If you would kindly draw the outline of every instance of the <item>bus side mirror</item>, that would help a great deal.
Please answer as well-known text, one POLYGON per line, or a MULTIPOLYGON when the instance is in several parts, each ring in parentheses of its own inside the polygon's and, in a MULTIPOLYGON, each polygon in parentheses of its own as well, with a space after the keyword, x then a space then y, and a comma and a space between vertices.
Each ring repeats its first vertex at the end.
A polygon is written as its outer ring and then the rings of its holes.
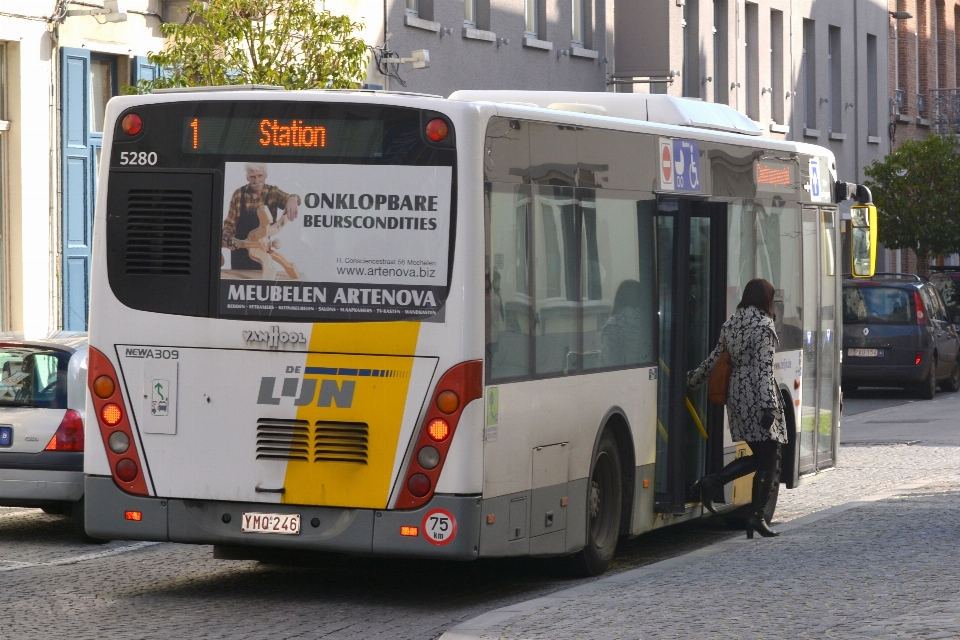
POLYGON ((875 272, 876 262, 877 230, 877 209, 875 205, 870 204, 866 205, 855 205, 851 207, 851 272, 854 277, 864 278, 873 276, 875 272))

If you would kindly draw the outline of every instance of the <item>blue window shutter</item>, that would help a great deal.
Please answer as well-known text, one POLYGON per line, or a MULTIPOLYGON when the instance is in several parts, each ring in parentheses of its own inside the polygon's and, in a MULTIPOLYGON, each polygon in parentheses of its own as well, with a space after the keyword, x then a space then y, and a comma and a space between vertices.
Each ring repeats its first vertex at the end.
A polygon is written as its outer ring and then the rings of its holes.
POLYGON ((86 330, 87 326, 95 176, 90 131, 89 96, 90 52, 86 49, 60 48, 61 73, 60 84, 61 106, 60 120, 61 134, 61 159, 62 297, 63 328, 69 330, 86 330))
POLYGON ((136 86, 141 78, 149 81, 156 80, 161 74, 158 66, 150 63, 146 56, 135 56, 132 68, 132 75, 131 82, 132 86, 136 86))

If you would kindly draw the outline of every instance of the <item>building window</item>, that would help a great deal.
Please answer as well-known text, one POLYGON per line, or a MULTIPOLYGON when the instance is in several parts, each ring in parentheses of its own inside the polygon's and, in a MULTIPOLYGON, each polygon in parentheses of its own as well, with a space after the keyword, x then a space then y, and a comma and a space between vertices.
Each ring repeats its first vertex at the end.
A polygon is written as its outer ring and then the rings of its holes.
MULTIPOLYGON (((896 104, 898 112, 906 108, 905 94, 908 89, 907 66, 909 59, 909 51, 913 49, 907 47, 911 39, 904 29, 908 20, 893 20, 894 26, 894 35, 896 42, 895 52, 896 80, 896 104)), ((906 0, 897 0, 897 11, 906 11, 906 0)))
POLYGON ((727 0, 713 0, 713 85, 714 93, 713 98, 714 102, 724 104, 728 103, 728 91, 729 91, 727 70, 728 66, 727 59, 727 0))
POLYGON ((5 46, 0 42, 0 330, 8 330, 6 295, 8 290, 8 284, 7 280, 9 271, 6 265, 6 257, 7 253, 6 244, 7 233, 6 228, 5 189, 6 185, 4 179, 6 173, 4 165, 5 153, 6 131, 9 126, 6 109, 6 55, 5 46))
POLYGON ((841 28, 834 26, 830 26, 828 36, 828 59, 830 90, 829 104, 831 117, 830 131, 838 133, 842 131, 842 119, 844 107, 842 93, 841 71, 842 67, 841 46, 841 28))
POLYGON ((700 55, 699 32, 699 7, 698 0, 686 0, 683 9, 683 71, 683 96, 701 98, 700 85, 700 55))
POLYGON ((406 13, 416 16, 419 14, 418 0, 406 0, 406 13))
POLYGON ((117 94, 117 69, 116 60, 112 57, 92 55, 90 65, 90 127, 92 132, 103 132, 105 109, 109 99, 117 94))
POLYGON ((816 70, 816 52, 815 21, 803 19, 803 48, 801 62, 802 87, 804 104, 804 127, 810 129, 816 129, 817 121, 816 70))
POLYGON ((936 60, 936 88, 945 88, 949 86, 946 76, 947 64, 946 45, 948 41, 946 31, 945 7, 943 1, 935 3, 935 22, 933 36, 936 42, 935 50, 936 60))
POLYGON ((783 12, 778 10, 771 10, 770 17, 770 82, 769 86, 771 97, 771 120, 777 124, 784 124, 784 102, 785 98, 783 78, 784 63, 783 58, 783 12))
POLYGON ((477 24, 476 9, 476 0, 465 0, 464 5, 465 9, 464 18, 464 26, 470 28, 476 28, 477 24))
POLYGON ((746 104, 746 113, 752 120, 759 120, 759 98, 760 94, 759 77, 758 4, 747 2, 745 6, 745 59, 746 71, 745 82, 746 104))
POLYGON ((878 104, 882 97, 878 95, 878 63, 877 40, 877 36, 868 34, 867 37, 867 93, 866 97, 867 107, 867 114, 868 136, 875 137, 879 135, 879 121, 878 104))
MULTIPOLYGON (((956 76, 955 77, 954 86, 960 86, 960 60, 960 42, 960 38, 955 38, 954 63, 956 76)), ((954 6, 954 25, 960 25, 960 6, 954 6)))
POLYGON ((572 0, 572 36, 571 41, 573 45, 583 46, 584 40, 584 0, 572 0))
POLYGON ((525 35, 533 37, 538 37, 538 0, 525 0, 525 35))
POLYGON ((917 22, 917 26, 914 40, 915 68, 915 89, 917 105, 917 115, 922 116, 925 112, 925 96, 928 86, 926 74, 921 74, 921 69, 920 60, 922 55, 927 63, 930 61, 926 59, 927 50, 926 43, 922 41, 927 31, 928 25, 927 14, 927 5, 925 0, 917 0, 916 8, 917 14, 916 18, 917 22))

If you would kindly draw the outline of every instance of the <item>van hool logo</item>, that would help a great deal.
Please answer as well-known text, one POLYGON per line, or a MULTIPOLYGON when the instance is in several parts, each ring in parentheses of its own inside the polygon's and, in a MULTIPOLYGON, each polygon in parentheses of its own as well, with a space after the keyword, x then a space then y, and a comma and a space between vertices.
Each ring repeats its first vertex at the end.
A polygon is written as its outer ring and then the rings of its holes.
POLYGON ((273 349, 279 349, 281 345, 286 345, 288 344, 306 348, 307 339, 303 333, 297 332, 287 332, 281 331, 279 326, 272 326, 267 330, 245 330, 242 332, 243 338, 247 343, 266 343, 267 347, 273 349))

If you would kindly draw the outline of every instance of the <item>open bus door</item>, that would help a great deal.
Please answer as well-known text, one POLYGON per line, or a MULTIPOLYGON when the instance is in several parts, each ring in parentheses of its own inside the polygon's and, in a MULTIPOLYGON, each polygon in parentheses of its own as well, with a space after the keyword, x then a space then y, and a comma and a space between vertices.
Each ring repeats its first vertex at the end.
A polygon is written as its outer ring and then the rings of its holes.
POLYGON ((720 469, 723 465, 723 442, 724 414, 722 406, 708 404, 705 385, 694 392, 686 387, 686 373, 700 364, 715 346, 725 315, 727 240, 727 205, 695 199, 669 197, 658 200, 657 240, 660 299, 660 359, 655 491, 657 511, 679 515, 685 513, 689 503, 699 502, 699 497, 691 495, 690 488, 704 473, 720 469))

